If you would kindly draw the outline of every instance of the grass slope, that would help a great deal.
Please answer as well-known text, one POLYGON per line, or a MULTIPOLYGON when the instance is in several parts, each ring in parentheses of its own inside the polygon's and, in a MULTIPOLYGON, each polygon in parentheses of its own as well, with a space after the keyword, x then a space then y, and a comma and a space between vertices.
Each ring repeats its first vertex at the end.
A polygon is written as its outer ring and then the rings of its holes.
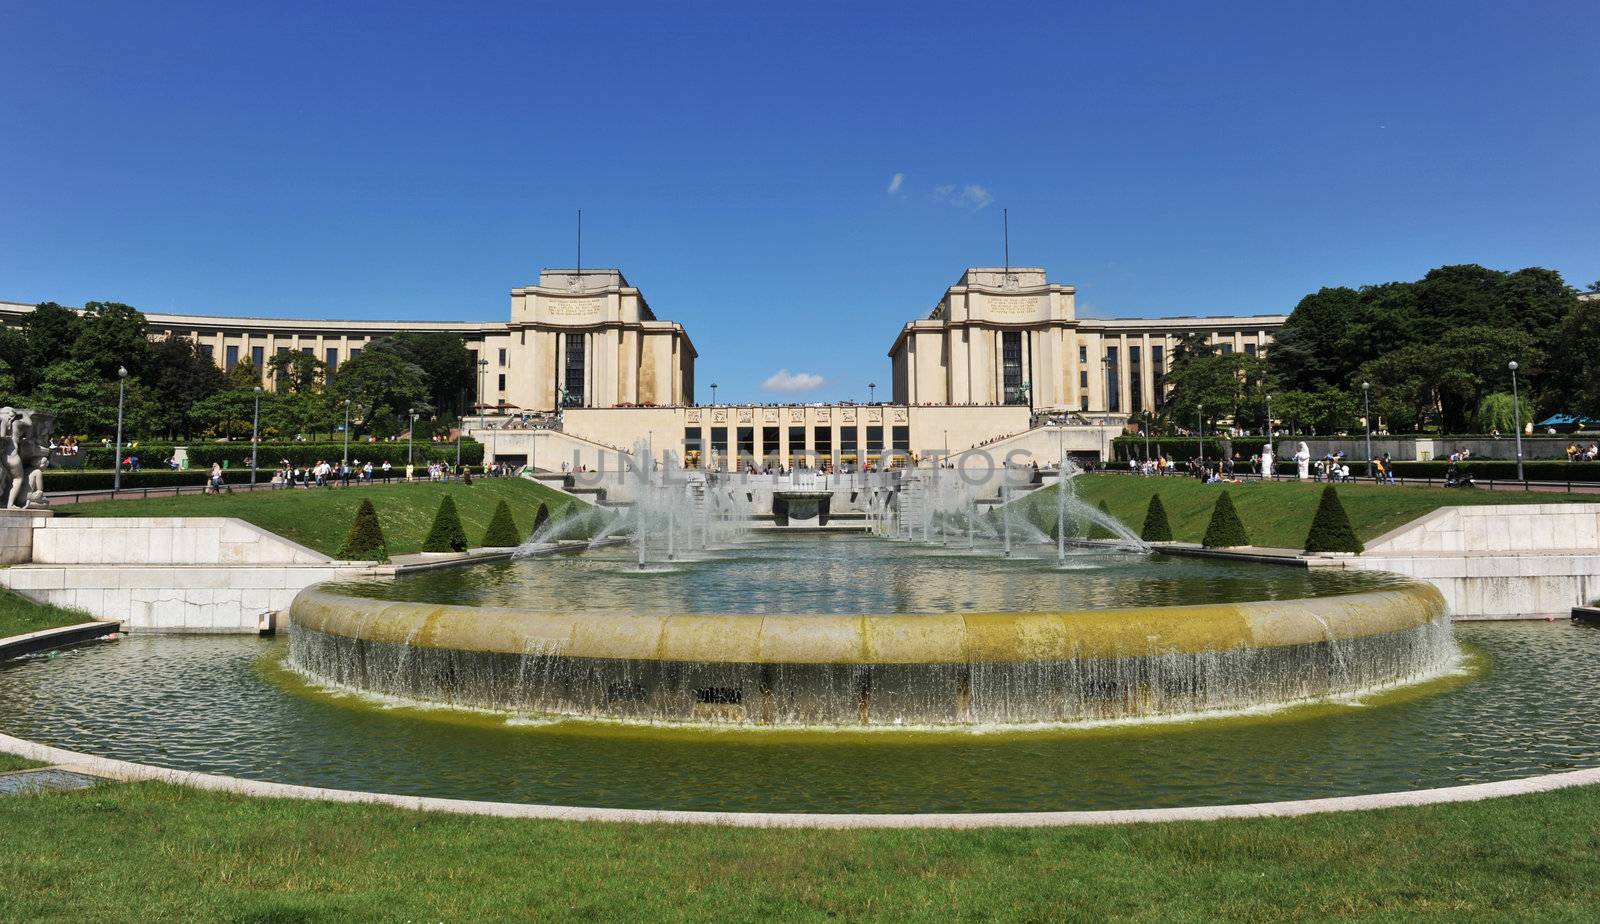
POLYGON ((103 517, 118 516, 235 516, 333 557, 338 552, 364 497, 373 500, 390 555, 419 552, 442 498, 448 493, 454 500, 470 541, 481 537, 499 500, 506 500, 522 537, 529 534, 537 508, 541 501, 555 507, 570 499, 540 484, 522 478, 478 478, 473 484, 424 482, 343 489, 301 489, 247 492, 212 496, 194 495, 136 500, 99 501, 56 508, 62 515, 103 517))
POLYGON ((1468 804, 1286 819, 1105 827, 976 831, 800 831, 542 822, 422 814, 388 808, 241 798, 135 783, 77 793, 1 799, 0 919, 39 921, 280 921, 717 920, 1049 921, 1054 920, 1589 920, 1600 899, 1600 787, 1468 804))
POLYGON ((36 602, 11 591, 0 589, 0 638, 29 633, 45 629, 95 621, 95 617, 83 611, 36 602))
MULTIPOLYGON (((1176 541, 1200 543, 1220 491, 1227 488, 1254 546, 1302 549, 1324 486, 1310 482, 1247 483, 1240 485, 1206 485, 1193 478, 1173 477, 1148 478, 1120 475, 1085 475, 1075 479, 1078 496, 1092 505, 1104 501, 1114 517, 1135 528, 1144 521, 1151 494, 1160 492, 1176 541)), ((1337 488, 1357 536, 1366 542, 1440 507, 1455 505, 1592 502, 1600 499, 1583 495, 1347 484, 1337 488)), ((1046 488, 1029 501, 1046 509, 1053 525, 1053 488, 1046 488)))

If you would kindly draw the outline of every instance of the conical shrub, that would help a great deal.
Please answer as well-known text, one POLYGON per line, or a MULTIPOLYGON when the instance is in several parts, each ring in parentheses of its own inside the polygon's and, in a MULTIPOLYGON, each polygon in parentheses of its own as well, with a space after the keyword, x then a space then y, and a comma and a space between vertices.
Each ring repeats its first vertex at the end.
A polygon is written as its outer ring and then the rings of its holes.
POLYGON ((550 518, 548 507, 542 501, 538 507, 534 516, 533 525, 529 538, 538 535, 541 529, 546 525, 550 518))
POLYGON ((467 540, 455 504, 450 496, 446 495, 442 500, 424 544, 423 551, 430 552, 461 552, 467 550, 467 540))
POLYGON ((1218 498, 1202 543, 1206 548, 1223 548, 1249 545, 1249 539, 1244 526, 1238 515, 1229 492, 1223 491, 1218 498))
POLYGON ((482 546, 495 548, 514 547, 521 544, 520 536, 508 505, 504 500, 500 500, 497 504, 485 532, 482 546))
MULTIPOLYGON (((1092 539, 1116 539, 1116 534, 1097 521, 1091 520, 1087 538, 1092 539)), ((1103 499, 1098 505, 1098 509, 1108 517, 1112 516, 1106 503, 1103 499)))
POLYGON ((1323 491, 1303 549, 1308 553, 1337 552, 1346 553, 1361 553, 1365 548, 1354 532, 1352 525, 1334 486, 1329 483, 1323 491))
POLYGON ((1165 542, 1174 540, 1169 520, 1159 494, 1153 494, 1150 500, 1140 537, 1147 542, 1165 542))
POLYGON ((345 539, 337 554, 340 560, 360 560, 383 561, 387 559, 386 544, 374 507, 370 499, 364 498, 361 503, 345 539))

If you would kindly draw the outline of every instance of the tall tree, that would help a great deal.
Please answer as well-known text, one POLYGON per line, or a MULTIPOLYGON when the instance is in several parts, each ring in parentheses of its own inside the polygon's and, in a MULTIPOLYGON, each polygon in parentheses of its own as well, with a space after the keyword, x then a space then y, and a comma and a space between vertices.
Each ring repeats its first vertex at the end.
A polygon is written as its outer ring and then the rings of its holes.
POLYGON ((279 352, 266 362, 277 391, 287 393, 301 393, 316 390, 324 384, 326 376, 326 364, 309 353, 293 350, 279 352))
POLYGON ((150 389, 158 414, 168 436, 196 434, 201 425, 194 413, 195 406, 224 387, 226 378, 192 338, 173 336, 154 341, 150 346, 150 389))
POLYGON ((402 332, 379 339, 370 344, 364 352, 374 350, 392 352, 421 369, 430 404, 437 409, 455 408, 464 394, 470 394, 474 388, 476 371, 473 364, 472 355, 458 335, 445 332, 402 332))
POLYGON ((43 370, 50 365, 67 359, 82 327, 79 313, 53 302, 45 302, 36 306, 35 310, 27 315, 21 325, 28 349, 27 365, 16 367, 23 390, 32 390, 42 378, 43 370))
POLYGON ((90 302, 85 305, 80 331, 70 350, 71 359, 90 364, 102 378, 114 378, 120 366, 127 368, 132 376, 142 376, 148 365, 149 346, 147 321, 142 313, 128 305, 112 302, 90 302))
POLYGON ((351 402, 352 423, 382 436, 402 432, 407 424, 404 418, 407 411, 413 409, 424 418, 432 414, 423 370, 394 352, 366 349, 343 365, 328 390, 336 404, 347 399, 351 402))

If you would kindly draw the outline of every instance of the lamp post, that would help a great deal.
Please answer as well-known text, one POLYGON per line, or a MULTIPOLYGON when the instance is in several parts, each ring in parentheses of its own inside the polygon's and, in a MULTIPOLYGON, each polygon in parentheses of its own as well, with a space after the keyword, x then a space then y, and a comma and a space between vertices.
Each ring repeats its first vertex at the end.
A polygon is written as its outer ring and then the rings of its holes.
POLYGON ((347 398, 343 401, 344 407, 344 431, 343 464, 346 469, 349 465, 350 412, 351 404, 351 400, 347 398))
POLYGON ((456 438, 455 474, 459 474, 461 465, 461 453, 462 443, 465 431, 465 422, 464 415, 458 415, 458 424, 456 438))
POLYGON ((1370 393, 1370 382, 1363 381, 1364 421, 1366 452, 1366 473, 1370 478, 1373 474, 1373 462, 1371 440, 1370 393))
POLYGON ((1145 414, 1144 432, 1145 454, 1145 461, 1149 462, 1151 458, 1149 440, 1150 436, 1149 431, 1153 417, 1152 412, 1146 411, 1145 414))
POLYGON ((1515 361, 1510 361, 1508 366, 1511 373, 1513 389, 1513 407, 1516 444, 1517 474, 1518 481, 1524 481, 1522 439, 1522 425, 1520 419, 1520 401, 1518 395, 1518 390, 1516 372, 1519 364, 1515 361))
POLYGON ((875 403, 875 392, 876 384, 868 382, 869 392, 869 404, 875 403))
POLYGON ((711 383, 710 387, 712 395, 712 403, 713 407, 716 403, 716 393, 718 386, 716 383, 711 383))
POLYGON ((408 409, 408 416, 409 420, 408 435, 407 480, 410 480, 413 467, 414 430, 417 417, 417 412, 413 409, 408 409))
POLYGON ((119 367, 117 373, 119 381, 119 391, 114 461, 115 469, 114 476, 113 493, 120 489, 120 477, 122 469, 121 453, 125 388, 125 381, 129 371, 124 367, 119 367))
POLYGON ((251 473, 250 482, 252 487, 257 483, 258 475, 259 427, 259 410, 262 388, 258 384, 254 389, 254 409, 252 431, 251 473))
POLYGON ((482 411, 485 405, 485 383, 486 371, 489 364, 487 359, 480 359, 478 362, 479 371, 478 398, 476 408, 480 413, 480 426, 482 426, 482 411))
POLYGON ((1197 437, 1198 453, 1199 462, 1203 465, 1205 460, 1203 438, 1203 405, 1197 405, 1197 437))
MULTIPOLYGON (((1271 394, 1267 393, 1265 397, 1266 411, 1266 454, 1263 458, 1270 457, 1276 460, 1275 443, 1275 430, 1271 410, 1271 394)), ((1263 466, 1262 476, 1270 480, 1275 480, 1275 472, 1271 466, 1263 466)))

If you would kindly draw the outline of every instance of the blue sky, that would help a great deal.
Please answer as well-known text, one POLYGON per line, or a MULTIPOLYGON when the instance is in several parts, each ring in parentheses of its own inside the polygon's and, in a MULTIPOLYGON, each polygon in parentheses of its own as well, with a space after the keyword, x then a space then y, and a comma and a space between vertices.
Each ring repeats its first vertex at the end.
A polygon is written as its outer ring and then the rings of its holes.
POLYGON ((700 352, 699 385, 719 382, 722 400, 778 400, 762 383, 780 369, 823 379, 803 400, 865 398, 865 382, 887 383, 887 351, 901 323, 924 314, 964 267, 1001 261, 1001 208, 1010 208, 1013 264, 1048 266, 1053 279, 1078 285, 1081 314, 1112 316, 1283 311, 1315 287, 1414 278, 1439 263, 1553 267, 1581 286, 1600 274, 1600 5, 1590 3, 952 4, 105 4, 0 2, 6 61, 0 96, 0 300, 121 300, 149 310, 312 317, 503 320, 511 287, 533 282, 540 267, 572 264, 574 211, 585 210, 584 264, 622 267, 661 316, 684 322, 700 352))

